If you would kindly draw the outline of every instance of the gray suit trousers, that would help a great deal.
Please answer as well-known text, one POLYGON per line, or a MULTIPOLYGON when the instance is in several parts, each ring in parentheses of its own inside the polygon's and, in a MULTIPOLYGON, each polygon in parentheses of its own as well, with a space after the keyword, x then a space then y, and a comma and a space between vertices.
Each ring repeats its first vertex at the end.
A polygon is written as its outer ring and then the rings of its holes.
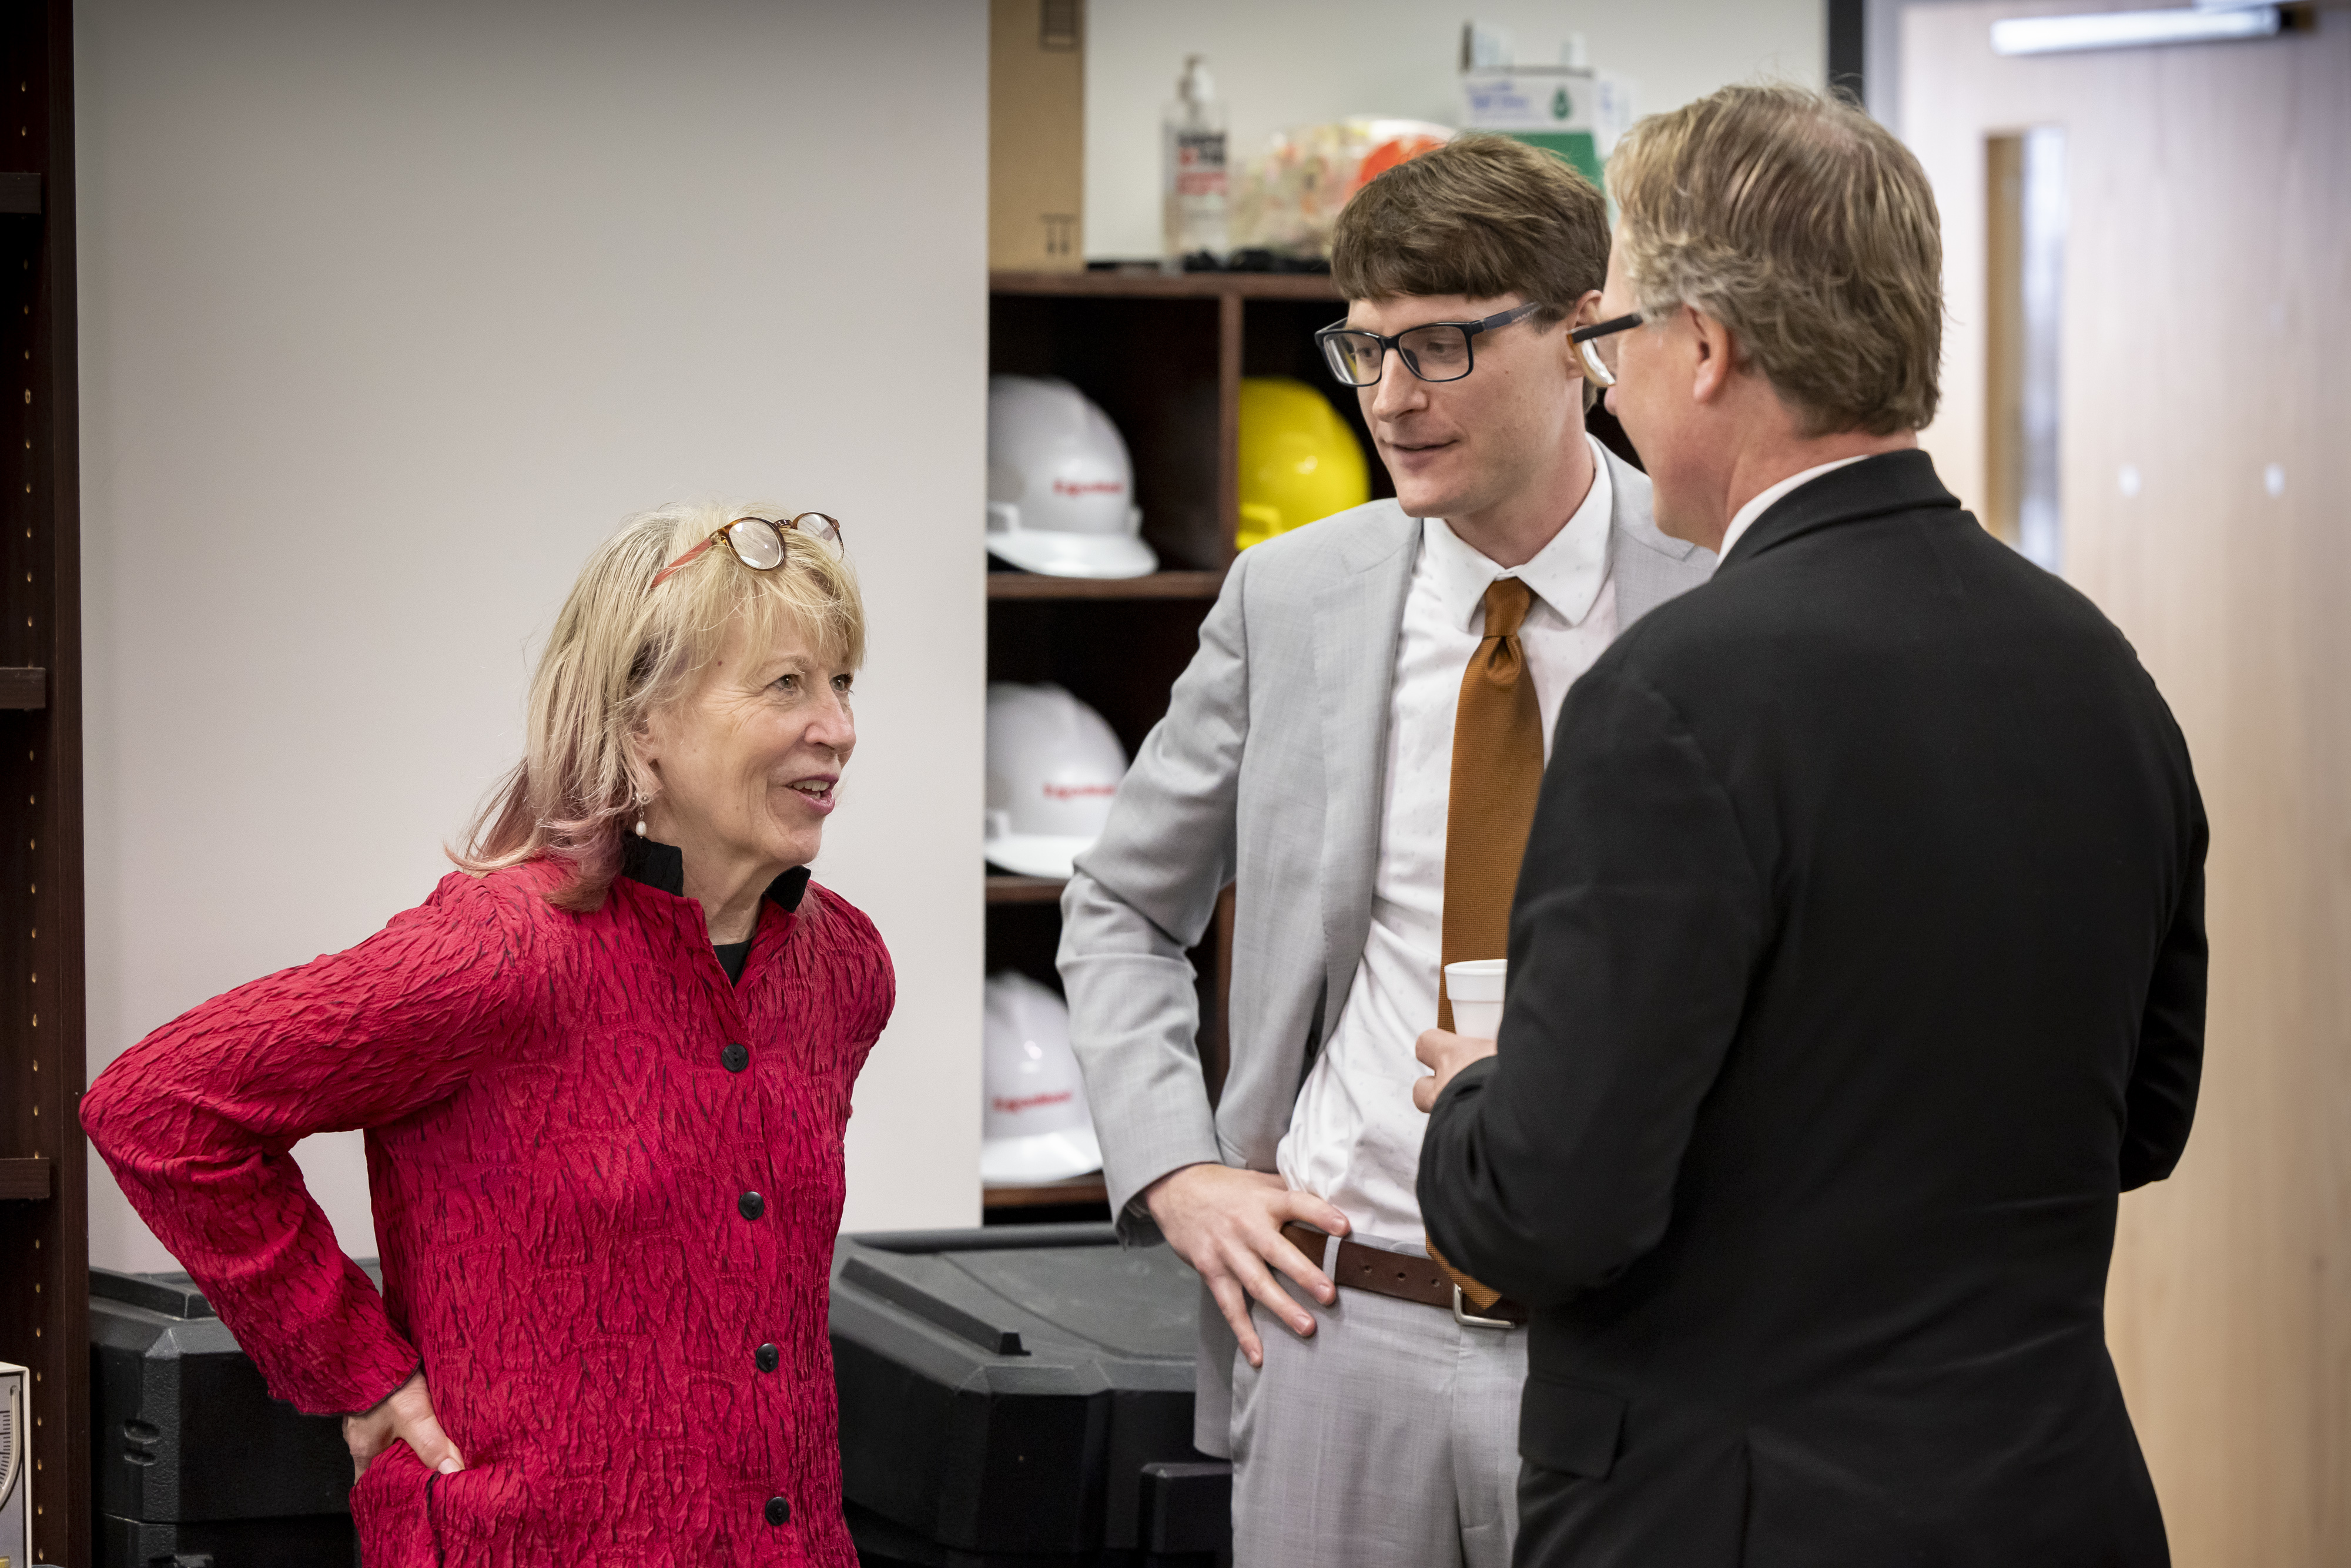
POLYGON ((1526 1328, 1483 1329, 1460 1325, 1443 1309, 1343 1288, 1331 1308, 1299 1297, 1316 1320, 1316 1333, 1301 1339, 1260 1309, 1252 1309, 1266 1363, 1256 1370, 1236 1351, 1232 1366, 1231 1452, 1235 1462, 1235 1568, 1508 1568, 1517 1531, 1518 1412, 1527 1364, 1526 1328))

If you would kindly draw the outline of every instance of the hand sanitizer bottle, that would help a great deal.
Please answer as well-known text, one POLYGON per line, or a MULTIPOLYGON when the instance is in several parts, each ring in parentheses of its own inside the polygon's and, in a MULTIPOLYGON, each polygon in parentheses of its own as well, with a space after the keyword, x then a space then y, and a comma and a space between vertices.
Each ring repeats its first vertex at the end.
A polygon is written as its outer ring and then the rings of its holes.
POLYGON ((1182 272, 1187 258, 1205 255, 1219 264, 1228 256, 1227 145, 1224 112, 1203 55, 1188 56, 1163 122, 1163 272, 1182 272))

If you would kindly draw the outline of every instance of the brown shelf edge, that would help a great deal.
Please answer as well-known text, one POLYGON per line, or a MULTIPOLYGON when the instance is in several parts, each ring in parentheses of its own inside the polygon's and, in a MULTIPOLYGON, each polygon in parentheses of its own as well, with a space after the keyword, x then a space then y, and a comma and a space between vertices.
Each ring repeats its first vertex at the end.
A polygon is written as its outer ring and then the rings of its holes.
POLYGON ((1020 1208, 1084 1203, 1107 1203, 1107 1189, 1101 1173, 1096 1173, 1062 1181, 1019 1186, 992 1186, 984 1187, 983 1207, 987 1209, 1020 1208))
POLYGON ((1167 600, 1214 599, 1222 589, 1224 570, 1168 570, 1129 579, 1071 579, 1013 571, 991 571, 987 575, 988 600, 1167 600))
POLYGON ((1066 884, 1062 879, 991 873, 985 877, 985 901, 988 904, 1058 904, 1066 884))
POLYGON ((45 1156, 0 1158, 0 1199, 47 1201, 55 1197, 54 1168, 52 1162, 45 1156))
POLYGON ((1167 274, 1102 270, 1078 272, 991 271, 988 287, 993 293, 1060 297, 1217 298, 1232 295, 1246 299, 1340 299, 1328 274, 1270 273, 1202 273, 1167 274))
POLYGON ((0 709, 38 710, 47 706, 47 669, 40 666, 19 666, 16 667, 0 667, 0 709))

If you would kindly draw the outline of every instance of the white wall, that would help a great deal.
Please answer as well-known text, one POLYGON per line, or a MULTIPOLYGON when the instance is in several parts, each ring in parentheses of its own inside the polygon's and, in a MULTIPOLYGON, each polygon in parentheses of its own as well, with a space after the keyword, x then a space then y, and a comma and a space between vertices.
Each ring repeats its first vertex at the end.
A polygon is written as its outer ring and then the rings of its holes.
MULTIPOLYGON (((950 0, 703 0, 654 6, 594 1, 81 0, 78 22, 91 1071, 188 1006, 256 975, 353 943, 425 894, 446 868, 439 849, 516 751, 530 657, 587 550, 626 512, 682 495, 759 495, 841 516, 868 592, 872 653, 861 684, 861 746, 818 874, 874 916, 898 963, 899 1009, 859 1088, 850 1145, 851 1227, 977 1222, 982 708, 986 7, 950 0)), ((309 1141, 298 1157, 350 1250, 374 1250, 356 1134, 309 1141)), ((169 1266, 94 1158, 90 1257, 107 1267, 169 1266)))
POLYGON ((1638 113, 1671 109, 1730 82, 1761 73, 1818 88, 1825 71, 1825 0, 1643 0, 1643 4, 1544 3, 1541 0, 1476 0, 1457 9, 1409 0, 1088 0, 1085 244, 1089 256, 1152 257, 1159 247, 1159 121, 1186 53, 1206 52, 1227 107, 1235 166, 1283 127, 1365 114, 1395 115, 1458 125, 1458 68, 1460 26, 1469 16, 1514 34, 1521 64, 1553 64, 1568 34, 1584 35, 1591 66, 1633 78, 1638 113))

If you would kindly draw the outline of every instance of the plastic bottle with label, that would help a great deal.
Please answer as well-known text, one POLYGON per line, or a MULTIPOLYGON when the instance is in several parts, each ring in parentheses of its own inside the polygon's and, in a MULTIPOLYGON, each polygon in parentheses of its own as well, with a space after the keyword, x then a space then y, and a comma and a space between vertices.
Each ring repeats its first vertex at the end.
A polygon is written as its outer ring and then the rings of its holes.
POLYGON ((1220 264, 1229 256, 1228 215, 1228 184, 1224 106, 1218 99, 1204 55, 1188 56, 1163 121, 1163 271, 1184 271, 1186 258, 1205 255, 1220 264))

